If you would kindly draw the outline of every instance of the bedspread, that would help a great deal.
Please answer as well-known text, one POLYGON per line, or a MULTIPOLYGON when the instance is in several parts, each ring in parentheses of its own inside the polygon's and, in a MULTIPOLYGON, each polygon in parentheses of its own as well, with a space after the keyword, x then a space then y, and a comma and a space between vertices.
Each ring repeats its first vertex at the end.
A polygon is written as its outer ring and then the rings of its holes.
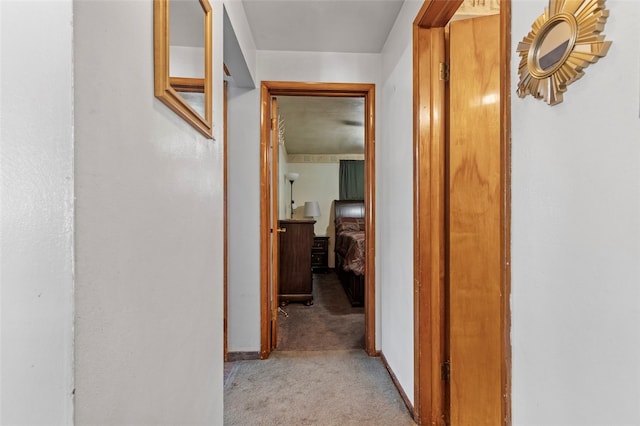
POLYGON ((365 231, 345 231, 338 234, 336 238, 335 250, 340 254, 343 259, 343 269, 346 271, 351 271, 357 275, 364 275, 365 271, 365 231))

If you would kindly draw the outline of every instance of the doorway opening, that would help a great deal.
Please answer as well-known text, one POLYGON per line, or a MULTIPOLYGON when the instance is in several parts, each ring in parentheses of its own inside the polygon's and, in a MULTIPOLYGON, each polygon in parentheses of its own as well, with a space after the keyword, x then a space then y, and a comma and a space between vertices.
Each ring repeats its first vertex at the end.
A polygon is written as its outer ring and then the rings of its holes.
POLYGON ((261 254, 261 358, 266 359, 277 344, 278 298, 278 266, 279 254, 277 241, 279 237, 278 208, 280 201, 278 188, 279 184, 277 145, 278 135, 276 97, 281 96, 309 96, 355 98, 362 98, 364 102, 364 145, 365 173, 364 198, 365 246, 364 305, 364 350, 371 356, 376 355, 375 342, 375 148, 375 84, 276 82, 266 81, 261 84, 261 170, 260 178, 261 190, 260 250, 261 254))
POLYGON ((276 107, 278 132, 277 139, 278 207, 273 211, 278 213, 278 247, 279 251, 278 300, 280 306, 277 324, 277 351, 314 351, 364 349, 364 302, 363 298, 364 256, 364 228, 346 230, 340 215, 347 200, 352 205, 362 207, 355 213, 364 214, 364 97, 290 96, 276 96, 274 100, 276 107))
POLYGON ((464 0, 443 1, 426 0, 415 20, 413 33, 414 117, 414 334, 415 349, 414 406, 416 421, 420 424, 510 424, 510 267, 510 52, 511 1, 499 1, 499 15, 449 25, 464 0), (490 93, 482 93, 489 86, 490 93))

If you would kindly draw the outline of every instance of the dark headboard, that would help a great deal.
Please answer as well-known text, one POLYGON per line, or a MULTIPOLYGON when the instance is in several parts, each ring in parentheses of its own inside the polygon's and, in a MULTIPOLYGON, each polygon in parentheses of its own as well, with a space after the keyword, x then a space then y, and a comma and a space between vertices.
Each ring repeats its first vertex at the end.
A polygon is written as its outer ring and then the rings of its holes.
POLYGON ((335 218, 346 217, 365 218, 364 200, 334 200, 334 206, 335 218))

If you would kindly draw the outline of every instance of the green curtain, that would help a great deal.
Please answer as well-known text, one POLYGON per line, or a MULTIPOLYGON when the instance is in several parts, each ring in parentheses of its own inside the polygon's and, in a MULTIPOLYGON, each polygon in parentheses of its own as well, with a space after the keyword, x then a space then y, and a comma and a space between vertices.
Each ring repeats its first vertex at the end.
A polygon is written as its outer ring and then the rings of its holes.
POLYGON ((364 200, 364 182, 365 178, 364 167, 364 160, 340 160, 339 175, 339 196, 341 200, 364 200))

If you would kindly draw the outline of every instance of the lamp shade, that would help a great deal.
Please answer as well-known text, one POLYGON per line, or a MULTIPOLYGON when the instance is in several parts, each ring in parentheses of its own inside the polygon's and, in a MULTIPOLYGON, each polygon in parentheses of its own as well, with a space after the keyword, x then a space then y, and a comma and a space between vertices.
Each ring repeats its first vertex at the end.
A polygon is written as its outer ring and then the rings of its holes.
POLYGON ((321 216, 321 214, 319 204, 317 201, 306 201, 304 207, 304 216, 307 217, 317 217, 321 216))
POLYGON ((292 181, 292 182, 298 179, 299 175, 299 173, 295 173, 291 172, 286 174, 286 178, 290 181, 292 181))

